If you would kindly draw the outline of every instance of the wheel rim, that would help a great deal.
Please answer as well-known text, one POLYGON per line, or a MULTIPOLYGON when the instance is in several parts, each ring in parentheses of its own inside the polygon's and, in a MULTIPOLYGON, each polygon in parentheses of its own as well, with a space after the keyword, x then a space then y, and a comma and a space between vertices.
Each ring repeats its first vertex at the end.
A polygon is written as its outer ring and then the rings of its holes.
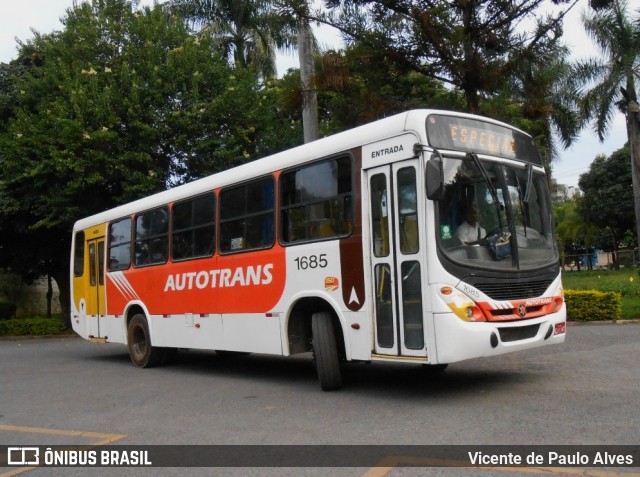
POLYGON ((134 352, 138 358, 143 358, 148 348, 146 334, 142 328, 138 326, 134 332, 134 352))

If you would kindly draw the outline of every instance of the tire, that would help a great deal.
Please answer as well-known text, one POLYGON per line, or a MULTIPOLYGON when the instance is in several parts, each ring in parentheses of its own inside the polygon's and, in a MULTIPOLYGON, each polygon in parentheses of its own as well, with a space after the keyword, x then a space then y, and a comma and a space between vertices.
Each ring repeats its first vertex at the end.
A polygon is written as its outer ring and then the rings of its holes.
POLYGON ((163 360, 165 353, 165 349, 152 346, 148 324, 146 318, 143 314, 135 314, 131 320, 128 326, 127 340, 130 357, 133 364, 138 367, 143 368, 147 368, 157 366, 163 360))
POLYGON ((423 369, 428 376, 436 376, 441 375, 445 371, 448 366, 448 364, 437 364, 433 365, 429 364, 423 364, 423 369))
POLYGON ((241 357, 248 356, 252 353, 248 352, 237 351, 221 350, 216 350, 215 352, 217 356, 221 359, 231 359, 241 357))
POLYGON ((342 384, 339 356, 337 346, 334 322, 330 313, 326 312, 320 312, 312 315, 312 343, 315 362, 318 377, 322 390, 327 391, 336 390, 340 388, 342 384))

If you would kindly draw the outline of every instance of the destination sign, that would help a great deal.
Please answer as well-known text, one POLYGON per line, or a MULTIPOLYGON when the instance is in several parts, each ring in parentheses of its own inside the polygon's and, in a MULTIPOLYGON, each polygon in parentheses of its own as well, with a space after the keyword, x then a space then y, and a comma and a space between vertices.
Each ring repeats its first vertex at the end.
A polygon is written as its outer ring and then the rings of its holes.
POLYGON ((472 152, 529 162, 542 167, 542 160, 531 138, 522 132, 491 123, 476 119, 442 115, 430 115, 427 119, 426 125, 429 144, 438 149, 457 150, 467 152, 472 152))

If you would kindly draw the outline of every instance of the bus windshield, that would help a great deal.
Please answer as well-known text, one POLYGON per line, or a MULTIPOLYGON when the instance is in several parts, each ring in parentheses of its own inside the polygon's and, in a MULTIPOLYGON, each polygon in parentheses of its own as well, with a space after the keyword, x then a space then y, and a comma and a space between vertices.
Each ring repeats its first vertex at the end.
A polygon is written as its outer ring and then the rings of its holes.
POLYGON ((553 233, 551 207, 547 183, 544 174, 534 171, 531 164, 496 162, 478 158, 475 154, 471 153, 464 158, 443 158, 444 180, 444 199, 439 202, 438 225, 440 249, 448 259, 466 267, 500 270, 530 270, 547 266, 559 260, 558 251, 553 233))

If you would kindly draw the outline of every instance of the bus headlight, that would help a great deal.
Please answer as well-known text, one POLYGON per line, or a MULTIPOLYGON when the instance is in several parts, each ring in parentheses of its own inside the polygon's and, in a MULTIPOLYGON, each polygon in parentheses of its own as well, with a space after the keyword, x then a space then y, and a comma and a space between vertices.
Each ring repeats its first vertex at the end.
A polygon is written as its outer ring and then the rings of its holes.
POLYGON ((473 300, 458 290, 447 286, 445 286, 440 289, 440 295, 443 300, 455 315, 459 318, 465 321, 486 321, 486 318, 481 310, 473 300))

